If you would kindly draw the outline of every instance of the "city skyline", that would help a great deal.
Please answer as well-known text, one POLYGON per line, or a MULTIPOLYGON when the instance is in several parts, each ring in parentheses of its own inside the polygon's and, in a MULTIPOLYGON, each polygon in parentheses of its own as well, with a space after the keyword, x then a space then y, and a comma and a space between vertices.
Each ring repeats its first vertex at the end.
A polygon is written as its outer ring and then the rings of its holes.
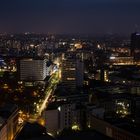
POLYGON ((0 3, 0 92, 0 140, 78 140, 86 139, 91 140, 140 140, 140 0, 1 0, 0 3))
POLYGON ((139 31, 140 20, 139 18, 140 10, 139 8, 140 4, 140 0, 122 0, 124 1, 118 0, 79 0, 76 1, 72 0, 29 0, 31 1, 25 0, 15 0, 13 1, 7 0, 1 2, 0 7, 0 21, 1 19, 0 28, 1 33, 5 32, 10 33, 32 32, 41 33, 67 34, 109 34, 113 33, 125 34, 129 34, 132 32, 139 31))
POLYGON ((0 140, 34 140, 32 139, 41 140, 48 139, 63 140, 102 139, 108 140, 112 139, 125 140, 140 140, 140 55, 140 33, 133 33, 128 37, 121 35, 112 34, 112 35, 103 36, 61 35, 24 33, 22 34, 0 34, 0 119, 0 140))

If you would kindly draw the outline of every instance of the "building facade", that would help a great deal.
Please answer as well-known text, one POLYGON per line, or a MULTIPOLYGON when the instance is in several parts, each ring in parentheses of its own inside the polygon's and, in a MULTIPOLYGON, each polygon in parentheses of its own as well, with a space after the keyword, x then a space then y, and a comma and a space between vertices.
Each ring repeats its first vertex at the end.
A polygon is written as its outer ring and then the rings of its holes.
POLYGON ((76 58, 76 56, 72 55, 68 55, 67 57, 66 55, 64 59, 62 59, 62 81, 63 85, 70 88, 71 89, 75 89, 77 87, 82 87, 83 85, 83 80, 84 82, 83 77, 84 69, 84 65, 82 61, 76 58))
POLYGON ((15 105, 7 104, 0 108, 0 119, 1 117, 0 122, 0 140, 13 140, 16 135, 17 135, 18 131, 19 130, 21 126, 18 123, 18 113, 19 111, 17 106, 15 105))
POLYGON ((76 129, 74 128, 79 129, 80 127, 80 110, 76 108, 76 104, 72 103, 73 104, 68 103, 67 104, 63 104, 59 106, 56 106, 50 109, 49 107, 45 112, 45 116, 46 128, 47 132, 53 134, 51 135, 55 135, 62 131, 65 128, 69 128, 76 129))
POLYGON ((138 59, 139 58, 140 50, 140 33, 132 33, 131 36, 131 56, 134 56, 135 59, 138 59))
POLYGON ((20 62, 20 80, 25 81, 43 81, 46 77, 47 73, 46 68, 46 60, 44 59, 21 59, 20 62))

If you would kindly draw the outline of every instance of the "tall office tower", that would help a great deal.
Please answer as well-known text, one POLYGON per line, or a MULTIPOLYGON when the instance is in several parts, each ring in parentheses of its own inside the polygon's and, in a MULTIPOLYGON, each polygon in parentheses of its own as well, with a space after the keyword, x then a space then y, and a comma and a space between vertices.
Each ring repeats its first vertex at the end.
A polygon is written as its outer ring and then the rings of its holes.
POLYGON ((36 59, 29 58, 25 59, 21 59, 20 62, 20 80, 25 81, 43 81, 46 77, 47 74, 46 69, 46 60, 44 59, 36 59))
POLYGON ((83 86, 84 76, 84 64, 82 60, 78 59, 76 61, 76 86, 78 87, 82 87, 83 86))
POLYGON ((140 55, 140 33, 132 33, 131 36, 131 55, 135 57, 138 57, 136 56, 140 55))
POLYGON ((66 57, 68 58, 64 58, 62 61, 62 81, 63 85, 70 88, 71 89, 75 89, 76 87, 76 63, 75 59, 71 57, 66 57))
POLYGON ((76 89, 77 86, 83 86, 83 62, 77 59, 76 56, 70 54, 66 56, 65 56, 62 61, 62 81, 63 85, 71 89, 71 90, 76 89))

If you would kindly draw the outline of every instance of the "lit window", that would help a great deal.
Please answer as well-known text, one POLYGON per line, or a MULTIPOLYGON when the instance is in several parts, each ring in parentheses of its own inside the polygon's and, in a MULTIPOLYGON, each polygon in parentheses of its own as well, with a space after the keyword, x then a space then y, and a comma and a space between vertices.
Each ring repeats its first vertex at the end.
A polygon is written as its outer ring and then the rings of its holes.
POLYGON ((67 80, 75 80, 75 78, 67 78, 67 80))

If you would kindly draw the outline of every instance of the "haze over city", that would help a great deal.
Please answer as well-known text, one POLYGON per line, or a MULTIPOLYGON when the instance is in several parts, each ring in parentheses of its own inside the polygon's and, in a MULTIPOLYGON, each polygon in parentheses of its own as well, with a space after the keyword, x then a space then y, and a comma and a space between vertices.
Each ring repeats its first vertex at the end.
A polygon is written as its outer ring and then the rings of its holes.
POLYGON ((116 33, 121 34, 130 34, 130 33, 140 29, 140 0, 11 0, 2 0, 0 3, 0 32, 17 33, 26 32, 45 33, 68 34, 112 34, 116 33))
POLYGON ((0 140, 140 140, 140 0, 1 0, 0 3, 0 140))

